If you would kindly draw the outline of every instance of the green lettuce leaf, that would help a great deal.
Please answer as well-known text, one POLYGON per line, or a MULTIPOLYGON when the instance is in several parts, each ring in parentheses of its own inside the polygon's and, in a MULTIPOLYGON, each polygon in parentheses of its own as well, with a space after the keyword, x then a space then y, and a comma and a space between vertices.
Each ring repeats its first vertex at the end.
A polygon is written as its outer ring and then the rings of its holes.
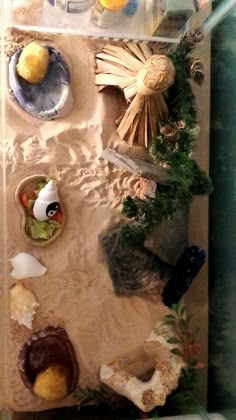
POLYGON ((27 231, 31 234, 32 239, 39 239, 46 240, 50 239, 61 226, 57 221, 51 220, 43 221, 39 221, 35 219, 30 216, 27 217, 26 227, 27 231))

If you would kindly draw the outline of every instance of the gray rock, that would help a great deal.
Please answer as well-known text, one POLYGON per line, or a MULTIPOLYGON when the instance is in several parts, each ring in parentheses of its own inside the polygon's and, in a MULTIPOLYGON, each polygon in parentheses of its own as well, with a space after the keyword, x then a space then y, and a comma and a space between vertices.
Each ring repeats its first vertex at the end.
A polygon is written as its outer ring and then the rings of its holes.
POLYGON ((154 254, 158 256, 161 260, 171 265, 175 265, 177 261, 188 244, 188 236, 189 214, 189 208, 184 208, 186 209, 181 209, 176 212, 171 220, 167 220, 163 221, 160 225, 156 226, 153 230, 147 237, 145 241, 144 246, 154 254))
POLYGON ((147 249, 141 246, 130 246, 123 242, 120 234, 121 230, 120 226, 107 233, 99 235, 99 238, 103 247, 108 265, 110 274, 113 284, 114 290, 117 295, 125 295, 129 296, 144 292, 152 291, 152 293, 161 293, 164 286, 171 276, 172 270, 167 264, 162 262, 159 258, 147 249))
POLYGON ((146 154, 143 159, 135 156, 132 152, 128 153, 128 151, 124 154, 109 148, 106 148, 102 153, 102 157, 110 162, 123 169, 137 176, 152 180, 157 182, 161 184, 166 184, 168 177, 167 171, 163 168, 158 166, 150 161, 146 160, 146 154))

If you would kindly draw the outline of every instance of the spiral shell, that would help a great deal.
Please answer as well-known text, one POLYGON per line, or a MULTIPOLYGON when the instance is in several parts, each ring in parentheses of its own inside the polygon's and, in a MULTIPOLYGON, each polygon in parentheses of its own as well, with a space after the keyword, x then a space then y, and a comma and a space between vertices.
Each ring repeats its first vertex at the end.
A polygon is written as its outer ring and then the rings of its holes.
POLYGON ((33 209, 33 213, 35 218, 40 221, 45 221, 49 219, 56 214, 59 209, 59 197, 58 195, 56 182, 54 180, 50 180, 46 186, 40 191, 38 197, 35 202, 33 209))

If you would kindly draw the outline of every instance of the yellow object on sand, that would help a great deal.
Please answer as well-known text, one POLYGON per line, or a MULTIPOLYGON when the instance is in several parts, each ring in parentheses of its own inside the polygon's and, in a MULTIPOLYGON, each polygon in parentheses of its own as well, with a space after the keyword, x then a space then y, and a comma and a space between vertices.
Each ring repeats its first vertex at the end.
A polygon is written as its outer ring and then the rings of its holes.
POLYGON ((44 399, 49 401, 53 401, 64 398, 67 394, 67 381, 65 369, 61 366, 56 364, 49 367, 45 370, 37 375, 33 388, 34 393, 40 397, 44 399))
POLYGON ((128 2, 128 0, 100 0, 101 5, 106 8, 110 10, 116 11, 114 10, 120 10, 125 7, 128 2))
POLYGON ((17 66, 17 71, 20 76, 24 79, 33 84, 41 83, 45 77, 47 73, 49 62, 49 53, 48 48, 42 46, 35 42, 32 42, 26 46, 23 50, 20 56, 17 66))

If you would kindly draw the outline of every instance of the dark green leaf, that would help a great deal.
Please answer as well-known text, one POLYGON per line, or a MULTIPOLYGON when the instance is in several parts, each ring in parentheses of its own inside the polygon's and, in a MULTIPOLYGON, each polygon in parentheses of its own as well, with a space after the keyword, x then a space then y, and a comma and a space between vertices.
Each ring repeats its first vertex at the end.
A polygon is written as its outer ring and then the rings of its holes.
POLYGON ((183 354, 179 349, 175 348, 170 350, 172 354, 173 353, 175 355, 183 357, 183 354))
POLYGON ((181 342, 178 338, 174 337, 172 337, 168 339, 167 342, 167 343, 172 344, 181 344, 181 342))
POLYGON ((174 326, 175 324, 175 320, 168 320, 164 323, 167 325, 174 326))
POLYGON ((179 320, 179 326, 182 331, 184 331, 188 328, 188 324, 187 321, 182 318, 179 320))
POLYGON ((170 309, 175 312, 176 312, 177 316, 179 312, 179 305, 177 304, 173 304, 170 309))
POLYGON ((175 319, 175 316, 173 314, 169 314, 164 317, 168 320, 169 319, 175 319))
POLYGON ((186 311, 186 307, 184 306, 183 306, 180 311, 181 318, 183 315, 186 311))
POLYGON ((193 359, 193 361, 192 359, 189 365, 192 367, 196 366, 197 362, 198 362, 197 359, 193 359))

